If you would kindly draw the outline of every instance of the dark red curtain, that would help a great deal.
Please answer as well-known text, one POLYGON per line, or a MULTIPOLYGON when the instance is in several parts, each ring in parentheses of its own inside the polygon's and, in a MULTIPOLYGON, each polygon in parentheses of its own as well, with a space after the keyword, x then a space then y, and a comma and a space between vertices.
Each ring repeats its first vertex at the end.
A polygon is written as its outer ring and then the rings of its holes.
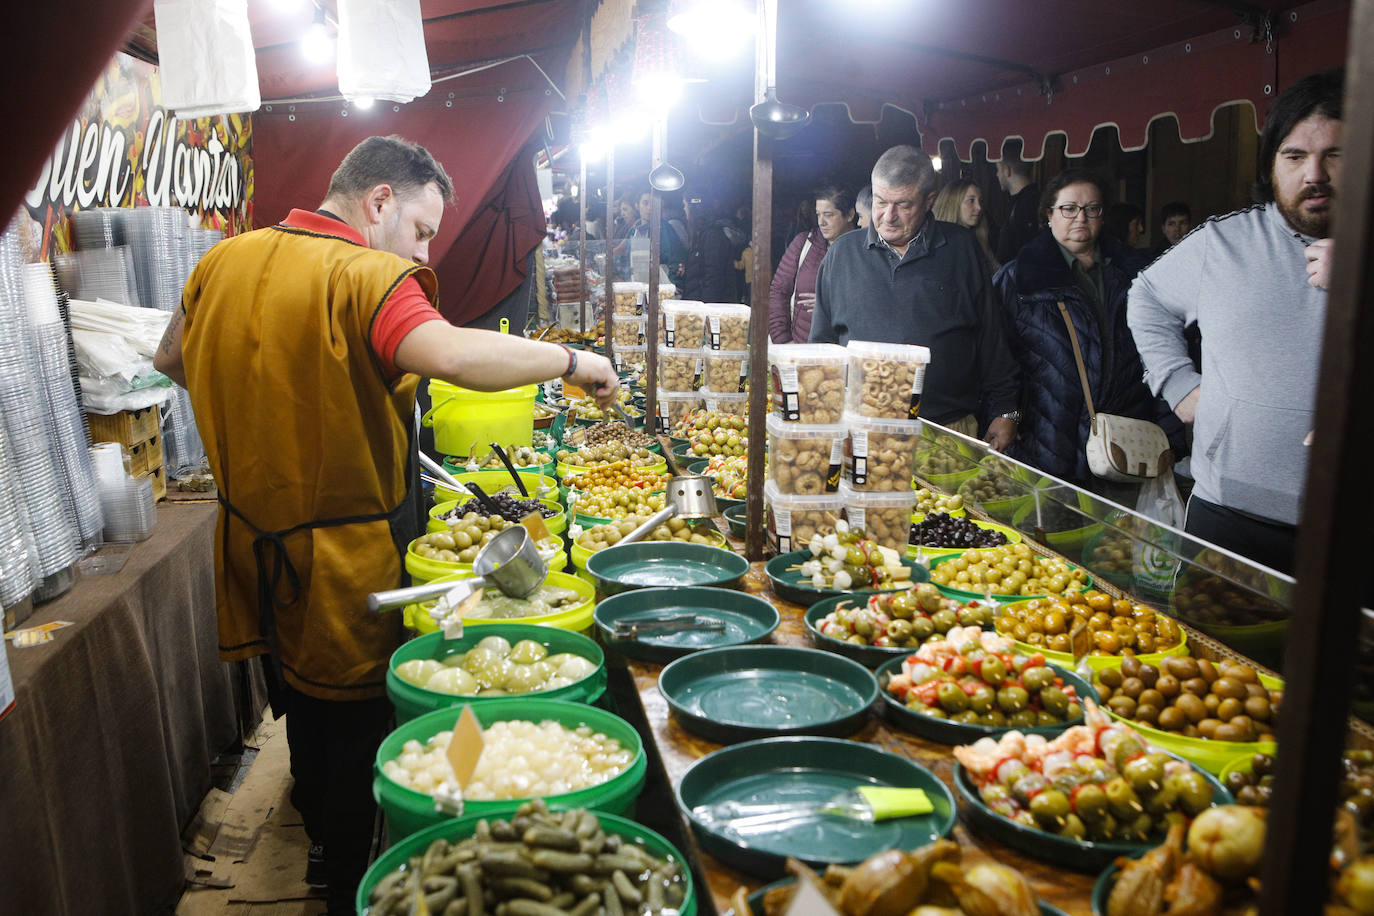
POLYGON ((403 106, 380 102, 363 112, 339 102, 278 104, 254 114, 255 220, 259 227, 280 221, 292 207, 315 208, 323 198, 331 175, 344 155, 361 140, 373 134, 397 134, 425 146, 442 163, 454 181, 457 200, 447 213, 429 253, 439 279, 439 309, 455 324, 488 311, 524 279, 526 257, 545 232, 531 156, 524 153, 558 97, 530 61, 521 59, 463 78, 435 84, 428 95, 403 106))
POLYGON ((10 135, 0 149, 0 213, 6 221, 34 181, 65 127, 84 102, 91 86, 130 32, 152 6, 152 0, 74 0, 57 10, 51 4, 24 2, 7 4, 5 14, 8 39, 0 64, 0 84, 7 88, 0 96, 0 123, 6 124, 10 135))

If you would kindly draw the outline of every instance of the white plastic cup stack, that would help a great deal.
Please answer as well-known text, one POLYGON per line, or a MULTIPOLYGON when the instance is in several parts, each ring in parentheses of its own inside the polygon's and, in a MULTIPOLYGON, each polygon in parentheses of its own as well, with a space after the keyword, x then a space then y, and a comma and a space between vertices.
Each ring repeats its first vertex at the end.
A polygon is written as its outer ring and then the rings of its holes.
POLYGON ((119 483, 101 482, 102 507, 104 512, 105 524, 104 534, 107 541, 141 541, 151 533, 156 521, 156 501, 151 477, 133 478, 125 476, 119 483))

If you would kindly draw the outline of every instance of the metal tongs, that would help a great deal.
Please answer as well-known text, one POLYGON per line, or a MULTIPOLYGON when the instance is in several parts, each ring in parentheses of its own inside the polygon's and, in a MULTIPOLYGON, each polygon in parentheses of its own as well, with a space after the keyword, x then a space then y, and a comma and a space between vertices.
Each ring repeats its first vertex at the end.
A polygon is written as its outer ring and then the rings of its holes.
POLYGON ((639 620, 618 620, 612 628, 612 634, 615 639, 632 640, 637 639, 647 631, 658 633, 679 632, 687 630, 702 632, 724 633, 726 626, 720 619, 691 614, 639 620))

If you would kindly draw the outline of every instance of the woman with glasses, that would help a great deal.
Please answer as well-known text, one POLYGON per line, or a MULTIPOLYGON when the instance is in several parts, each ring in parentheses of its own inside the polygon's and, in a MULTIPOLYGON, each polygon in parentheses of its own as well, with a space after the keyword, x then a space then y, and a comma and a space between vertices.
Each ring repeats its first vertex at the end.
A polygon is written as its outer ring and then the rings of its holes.
MULTIPOLYGON (((1061 304, 1074 325, 1096 411, 1158 421, 1170 412, 1150 394, 1143 381, 1142 364, 1126 322, 1126 296, 1137 269, 1129 251, 1101 231, 1108 199, 1106 183, 1088 171, 1070 168, 1053 179, 1042 194, 1041 211, 1049 223, 992 280, 1008 320, 1009 341, 1022 377, 1022 405, 1017 439, 1008 449, 1008 454, 1061 479, 1100 490, 1088 469, 1085 451, 1089 430, 1088 412, 1061 304)), ((1164 427, 1173 439, 1182 428, 1174 422, 1164 427)))

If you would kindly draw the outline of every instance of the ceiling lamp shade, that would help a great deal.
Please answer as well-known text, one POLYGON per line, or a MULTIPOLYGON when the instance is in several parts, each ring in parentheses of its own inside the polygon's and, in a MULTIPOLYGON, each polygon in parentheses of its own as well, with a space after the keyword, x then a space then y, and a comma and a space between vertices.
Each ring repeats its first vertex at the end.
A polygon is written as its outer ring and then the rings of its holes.
POLYGON ((156 0, 154 7, 163 105, 184 120, 223 114, 255 111, 261 104, 256 68, 255 53, 249 26, 246 0, 156 0))
POLYGON ((337 70, 340 92, 346 99, 384 99, 397 102, 408 102, 430 91, 431 82, 419 0, 338 0, 338 55, 337 70))

